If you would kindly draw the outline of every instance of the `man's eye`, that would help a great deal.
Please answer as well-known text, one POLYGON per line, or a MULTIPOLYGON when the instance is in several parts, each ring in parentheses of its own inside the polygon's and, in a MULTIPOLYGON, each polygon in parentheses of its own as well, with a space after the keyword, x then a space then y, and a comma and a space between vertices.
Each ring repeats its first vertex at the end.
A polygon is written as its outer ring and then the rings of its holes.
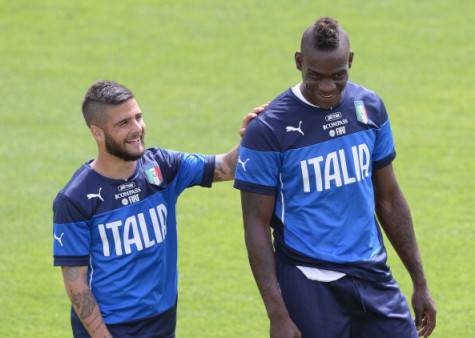
POLYGON ((345 77, 345 73, 343 71, 342 73, 338 73, 333 76, 334 79, 336 80, 340 80, 344 78, 345 77))

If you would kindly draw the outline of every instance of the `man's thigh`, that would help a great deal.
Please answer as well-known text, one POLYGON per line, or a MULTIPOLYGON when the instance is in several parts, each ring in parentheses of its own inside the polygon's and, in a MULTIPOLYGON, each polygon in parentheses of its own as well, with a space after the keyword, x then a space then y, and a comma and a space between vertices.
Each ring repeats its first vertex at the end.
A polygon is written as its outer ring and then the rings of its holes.
POLYGON ((357 338, 375 338, 379 337, 394 338, 416 338, 418 337, 414 322, 410 313, 409 307, 396 282, 392 280, 385 282, 374 282, 354 280, 355 284, 359 291, 364 308, 363 312, 354 316, 352 320, 352 337, 357 338))
POLYGON ((347 311, 341 306, 339 301, 334 297, 334 292, 330 286, 330 283, 313 281, 306 278, 301 271, 294 266, 279 262, 277 266, 277 274, 283 298, 289 312, 290 316, 301 332, 303 338, 350 338, 350 317, 347 311))

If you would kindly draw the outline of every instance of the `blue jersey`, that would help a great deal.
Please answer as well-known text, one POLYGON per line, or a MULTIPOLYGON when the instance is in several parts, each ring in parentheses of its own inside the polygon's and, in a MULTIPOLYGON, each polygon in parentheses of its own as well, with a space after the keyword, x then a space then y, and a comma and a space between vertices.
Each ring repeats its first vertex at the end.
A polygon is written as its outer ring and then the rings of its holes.
POLYGON ((384 280, 391 277, 386 262, 386 253, 376 218, 372 177, 373 170, 389 165, 396 155, 389 120, 383 102, 375 93, 349 81, 341 102, 331 109, 322 109, 300 99, 289 89, 276 98, 263 113, 250 124, 241 143, 235 181, 235 188, 260 194, 272 195, 276 198, 274 214, 271 223, 274 230, 274 244, 277 253, 297 265, 311 266, 338 271, 366 279, 384 280))
POLYGON ((175 306, 177 297, 177 253, 176 208, 177 198, 184 189, 196 185, 211 186, 214 168, 214 157, 208 157, 174 152, 158 148, 146 149, 142 158, 138 160, 134 174, 127 180, 110 179, 102 176, 93 170, 87 163, 78 170, 63 190, 58 193, 53 205, 54 217, 54 266, 88 266, 90 287, 97 301, 106 324, 122 323, 156 316, 175 306))

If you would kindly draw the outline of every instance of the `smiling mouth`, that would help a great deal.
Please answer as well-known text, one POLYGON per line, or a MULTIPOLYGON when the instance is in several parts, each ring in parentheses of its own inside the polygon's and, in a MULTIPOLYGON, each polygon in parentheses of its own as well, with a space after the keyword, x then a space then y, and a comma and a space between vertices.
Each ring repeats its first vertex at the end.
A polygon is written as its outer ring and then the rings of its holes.
POLYGON ((142 144, 143 142, 143 136, 141 136, 136 138, 130 139, 125 141, 125 143, 130 144, 142 144))

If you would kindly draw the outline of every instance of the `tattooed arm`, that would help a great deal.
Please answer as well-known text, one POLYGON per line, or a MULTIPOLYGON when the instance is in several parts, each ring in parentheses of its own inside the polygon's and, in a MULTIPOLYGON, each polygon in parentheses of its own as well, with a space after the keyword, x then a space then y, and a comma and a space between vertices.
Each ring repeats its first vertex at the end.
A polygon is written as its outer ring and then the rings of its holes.
POLYGON ((108 330, 104 322, 98 306, 94 297, 89 287, 87 279, 87 266, 63 266, 62 269, 65 288, 75 310, 84 326, 92 338, 112 338, 112 336, 108 330))
POLYGON ((419 330, 419 334, 428 337, 435 327, 436 317, 436 313, 435 304, 430 294, 425 276, 408 205, 400 188, 396 180, 392 165, 389 165, 383 168, 375 170, 373 174, 373 179, 375 190, 375 194, 376 212, 382 227, 401 260, 410 274, 413 284, 413 291, 412 302, 416 318, 416 325, 419 330))
POLYGON ((266 308, 268 317, 270 321, 270 338, 295 338, 302 337, 298 329, 291 319, 288 312, 281 293, 276 274, 276 265, 271 238, 270 223, 272 215, 274 211, 275 197, 241 191, 241 200, 245 232, 245 239, 250 265, 257 285, 266 308))
MULTIPOLYGON (((234 179, 234 174, 236 166, 238 159, 238 146, 236 146, 231 150, 225 154, 216 155, 215 159, 215 163, 214 176, 213 181, 225 181, 234 179)), ((240 136, 243 137, 245 130, 248 125, 255 117, 266 109, 267 104, 253 108, 251 112, 246 115, 243 119, 243 123, 240 129, 240 136)))

